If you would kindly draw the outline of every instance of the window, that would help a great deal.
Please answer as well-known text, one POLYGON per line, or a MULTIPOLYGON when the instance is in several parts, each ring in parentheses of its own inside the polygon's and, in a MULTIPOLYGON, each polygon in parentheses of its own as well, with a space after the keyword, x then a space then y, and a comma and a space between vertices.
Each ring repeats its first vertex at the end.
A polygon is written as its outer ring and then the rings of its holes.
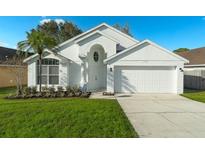
POLYGON ((94 52, 93 58, 95 62, 97 62, 99 58, 98 52, 94 52))
MULTIPOLYGON (((55 59, 43 59, 42 62, 42 75, 41 80, 42 84, 50 84, 52 85, 59 84, 59 61, 55 59)), ((40 75, 39 72, 39 67, 40 69, 39 63, 39 59, 37 62, 37 84, 39 84, 40 75)))

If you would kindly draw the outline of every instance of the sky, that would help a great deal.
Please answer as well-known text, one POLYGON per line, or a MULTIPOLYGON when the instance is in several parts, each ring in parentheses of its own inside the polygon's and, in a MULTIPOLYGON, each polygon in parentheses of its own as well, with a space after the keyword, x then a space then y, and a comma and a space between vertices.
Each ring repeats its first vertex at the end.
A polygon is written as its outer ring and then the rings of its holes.
POLYGON ((128 24, 133 37, 140 41, 148 39, 172 51, 178 48, 184 47, 192 49, 194 48, 205 47, 205 17, 199 16, 190 17, 168 16, 128 16, 130 17, 122 16, 90 16, 92 17, 80 16, 26 16, 0 16, 0 46, 3 46, 11 48, 16 48, 16 44, 20 41, 25 40, 26 36, 26 32, 34 28, 39 24, 50 19, 58 21, 71 21, 84 31, 88 30, 104 22, 110 25, 118 24, 123 25, 128 24))

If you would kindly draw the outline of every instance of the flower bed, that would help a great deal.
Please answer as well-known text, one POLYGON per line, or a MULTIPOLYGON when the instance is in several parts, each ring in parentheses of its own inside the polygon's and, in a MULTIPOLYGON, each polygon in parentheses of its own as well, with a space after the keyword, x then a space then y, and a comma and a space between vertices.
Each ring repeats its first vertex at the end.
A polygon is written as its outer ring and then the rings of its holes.
POLYGON ((91 92, 82 92, 80 88, 76 86, 72 87, 69 86, 64 89, 64 88, 60 86, 56 89, 53 87, 42 87, 42 93, 38 92, 36 87, 25 87, 23 90, 22 94, 18 95, 14 94, 12 94, 6 97, 8 99, 19 99, 36 98, 70 98, 75 97, 88 98, 91 94, 91 92))

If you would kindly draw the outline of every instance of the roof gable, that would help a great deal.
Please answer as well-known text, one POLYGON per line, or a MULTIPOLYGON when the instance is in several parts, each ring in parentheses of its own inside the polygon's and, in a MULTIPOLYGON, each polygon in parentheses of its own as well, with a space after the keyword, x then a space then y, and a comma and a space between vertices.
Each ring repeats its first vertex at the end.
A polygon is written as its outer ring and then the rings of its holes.
POLYGON ((103 36, 117 43, 118 41, 115 39, 102 32, 98 30, 96 31, 95 31, 89 34, 84 36, 84 37, 81 38, 76 40, 75 43, 78 43, 86 39, 95 35, 103 36))
POLYGON ((187 62, 189 61, 185 59, 163 48, 152 42, 148 40, 145 40, 127 49, 104 60, 105 63, 114 63, 115 61, 122 60, 128 61, 133 60, 146 61, 148 60, 153 61, 157 60, 166 61, 182 61, 187 62))
MULTIPOLYGON (((71 60, 65 57, 59 53, 55 53, 47 49, 43 52, 43 55, 41 56, 45 57, 49 55, 53 55, 61 59, 66 61, 70 61, 71 60)), ((39 57, 39 53, 38 55, 37 53, 33 55, 23 60, 25 61, 22 62, 27 63, 28 63, 34 59, 38 58, 39 57)))
MULTIPOLYGON (((87 31, 72 38, 60 44, 59 47, 61 47, 72 42, 77 41, 77 40, 82 38, 83 37, 84 37, 89 34, 94 32, 97 31, 99 32, 101 28, 102 29, 104 27, 108 28, 113 31, 122 36, 132 41, 138 43, 136 42, 140 42, 139 41, 128 35, 124 33, 109 25, 105 23, 103 23, 87 31)), ((110 35, 109 37, 111 37, 110 35)))

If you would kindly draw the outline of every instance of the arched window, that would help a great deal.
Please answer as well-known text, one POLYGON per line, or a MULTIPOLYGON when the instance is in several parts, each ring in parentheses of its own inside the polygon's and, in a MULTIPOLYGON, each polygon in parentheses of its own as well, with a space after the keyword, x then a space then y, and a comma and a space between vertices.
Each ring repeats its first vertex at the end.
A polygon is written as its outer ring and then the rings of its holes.
MULTIPOLYGON (((42 84, 48 85, 51 84, 49 85, 54 85, 59 84, 59 60, 48 58, 46 59, 42 59, 42 75, 41 80, 42 84)), ((37 62, 37 84, 39 84, 40 75, 39 72, 40 65, 39 64, 39 59, 37 62)))

